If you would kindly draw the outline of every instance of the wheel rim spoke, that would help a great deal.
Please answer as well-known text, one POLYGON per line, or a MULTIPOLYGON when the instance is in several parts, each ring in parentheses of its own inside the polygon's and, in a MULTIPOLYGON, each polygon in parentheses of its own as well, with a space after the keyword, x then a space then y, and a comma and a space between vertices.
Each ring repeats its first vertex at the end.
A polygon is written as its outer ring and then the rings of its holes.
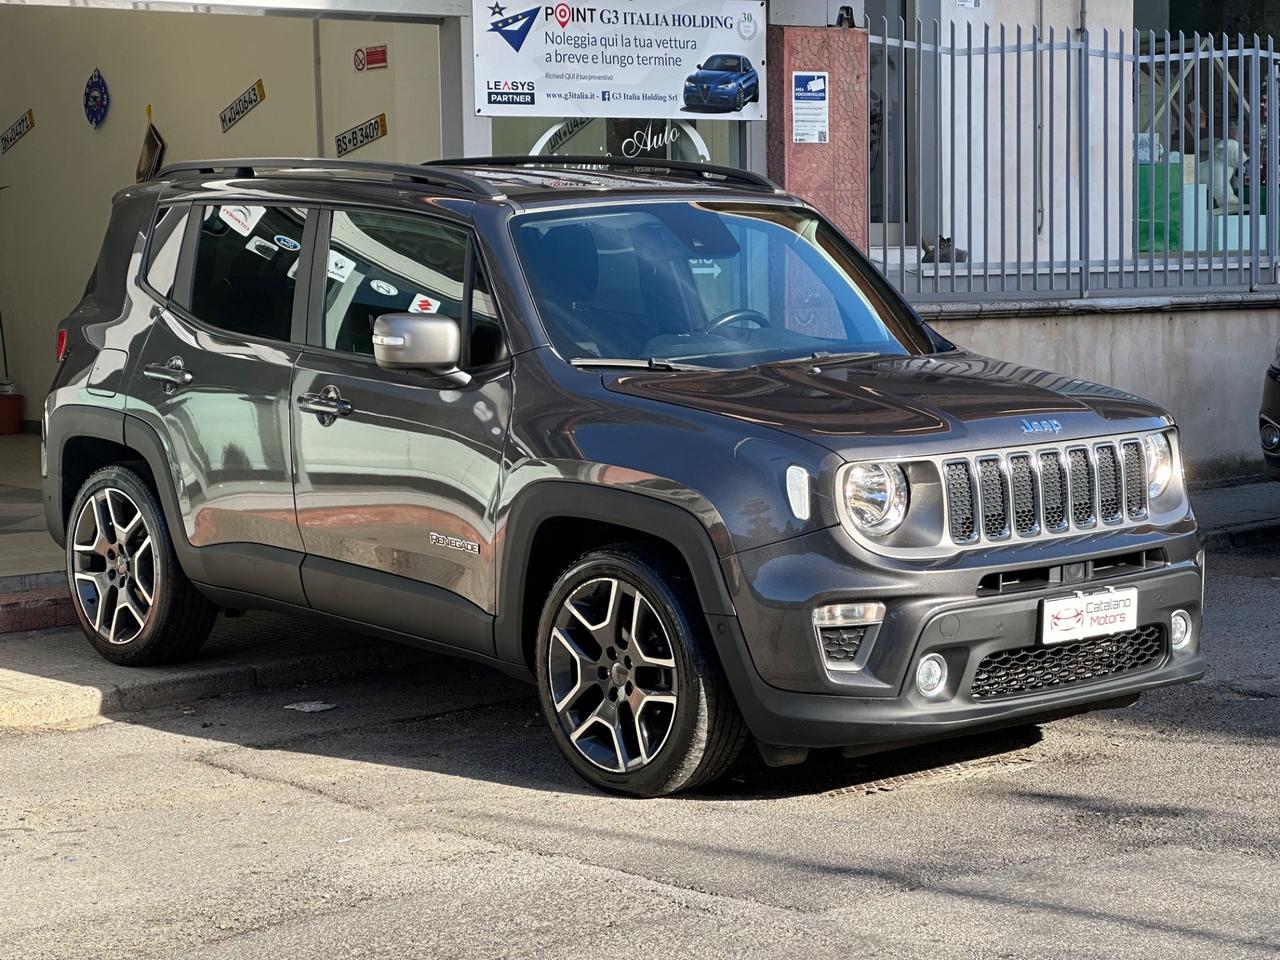
POLYGON ((632 582, 606 577, 583 581, 568 594, 554 622, 548 646, 548 672, 552 705, 562 729, 578 753, 598 768, 617 773, 633 771, 653 761, 665 744, 673 726, 677 703, 676 666, 670 631, 650 600, 632 582))
POLYGON ((106 487, 94 492, 84 503, 72 529, 69 564, 73 587, 73 597, 85 619, 102 639, 114 646, 130 643, 145 629, 154 601, 157 584, 154 542, 144 514, 128 493, 115 487, 106 487))

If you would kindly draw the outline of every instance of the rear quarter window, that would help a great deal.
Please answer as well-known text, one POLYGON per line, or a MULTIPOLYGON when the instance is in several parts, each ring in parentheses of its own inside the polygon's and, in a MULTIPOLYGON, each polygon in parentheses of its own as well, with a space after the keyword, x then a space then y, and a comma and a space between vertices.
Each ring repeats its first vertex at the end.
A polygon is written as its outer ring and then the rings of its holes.
POLYGON ((145 280, 148 287, 165 300, 172 297, 181 247, 188 219, 189 207, 183 206, 163 206, 158 209, 152 227, 149 239, 145 280))

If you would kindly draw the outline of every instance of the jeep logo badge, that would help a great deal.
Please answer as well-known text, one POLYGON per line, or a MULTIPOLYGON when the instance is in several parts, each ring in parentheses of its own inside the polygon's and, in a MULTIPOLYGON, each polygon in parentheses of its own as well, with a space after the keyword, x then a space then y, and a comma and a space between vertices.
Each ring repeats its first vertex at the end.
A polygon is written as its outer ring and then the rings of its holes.
POLYGON ((1061 431, 1062 426, 1059 420, 1055 419, 1031 420, 1023 417, 1020 421, 1020 428, 1024 434, 1049 433, 1057 434, 1061 431))

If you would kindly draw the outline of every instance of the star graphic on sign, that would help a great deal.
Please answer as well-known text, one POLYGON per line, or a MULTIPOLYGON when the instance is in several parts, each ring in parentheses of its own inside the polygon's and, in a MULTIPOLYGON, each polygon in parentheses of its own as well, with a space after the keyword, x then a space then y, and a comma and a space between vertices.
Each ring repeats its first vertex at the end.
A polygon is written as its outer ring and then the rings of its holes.
POLYGON ((495 3, 488 8, 492 17, 501 17, 505 12, 505 7, 499 3, 495 3))

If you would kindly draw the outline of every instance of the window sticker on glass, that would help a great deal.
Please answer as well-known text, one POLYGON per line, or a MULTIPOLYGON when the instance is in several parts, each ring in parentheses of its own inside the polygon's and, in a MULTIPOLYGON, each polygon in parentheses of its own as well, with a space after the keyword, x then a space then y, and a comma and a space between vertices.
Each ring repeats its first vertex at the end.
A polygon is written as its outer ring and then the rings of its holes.
POLYGON ((440 302, 435 300, 423 293, 418 293, 413 298, 407 309, 408 313, 432 314, 437 313, 440 307, 440 302))
POLYGON ((280 249, 277 245, 261 237, 255 236, 251 236, 245 245, 246 249, 270 261, 280 249))
POLYGON ((344 284, 350 276, 355 267, 355 261, 331 250, 328 256, 328 264, 327 273, 328 277, 344 284))
POLYGON ((243 236, 248 237, 264 214, 266 209, 262 206, 238 205, 225 205, 220 208, 219 217, 238 233, 243 236))
POLYGON ((274 238, 276 244, 285 250, 296 251, 300 250, 300 243, 289 236, 277 234, 274 238))
POLYGON ((377 279, 370 281, 370 286, 373 291, 383 296, 390 297, 394 297, 398 295, 399 291, 394 285, 385 281, 377 279))
POLYGON ((296 279, 300 258, 295 258, 295 259, 287 271, 286 276, 290 279, 296 279))

